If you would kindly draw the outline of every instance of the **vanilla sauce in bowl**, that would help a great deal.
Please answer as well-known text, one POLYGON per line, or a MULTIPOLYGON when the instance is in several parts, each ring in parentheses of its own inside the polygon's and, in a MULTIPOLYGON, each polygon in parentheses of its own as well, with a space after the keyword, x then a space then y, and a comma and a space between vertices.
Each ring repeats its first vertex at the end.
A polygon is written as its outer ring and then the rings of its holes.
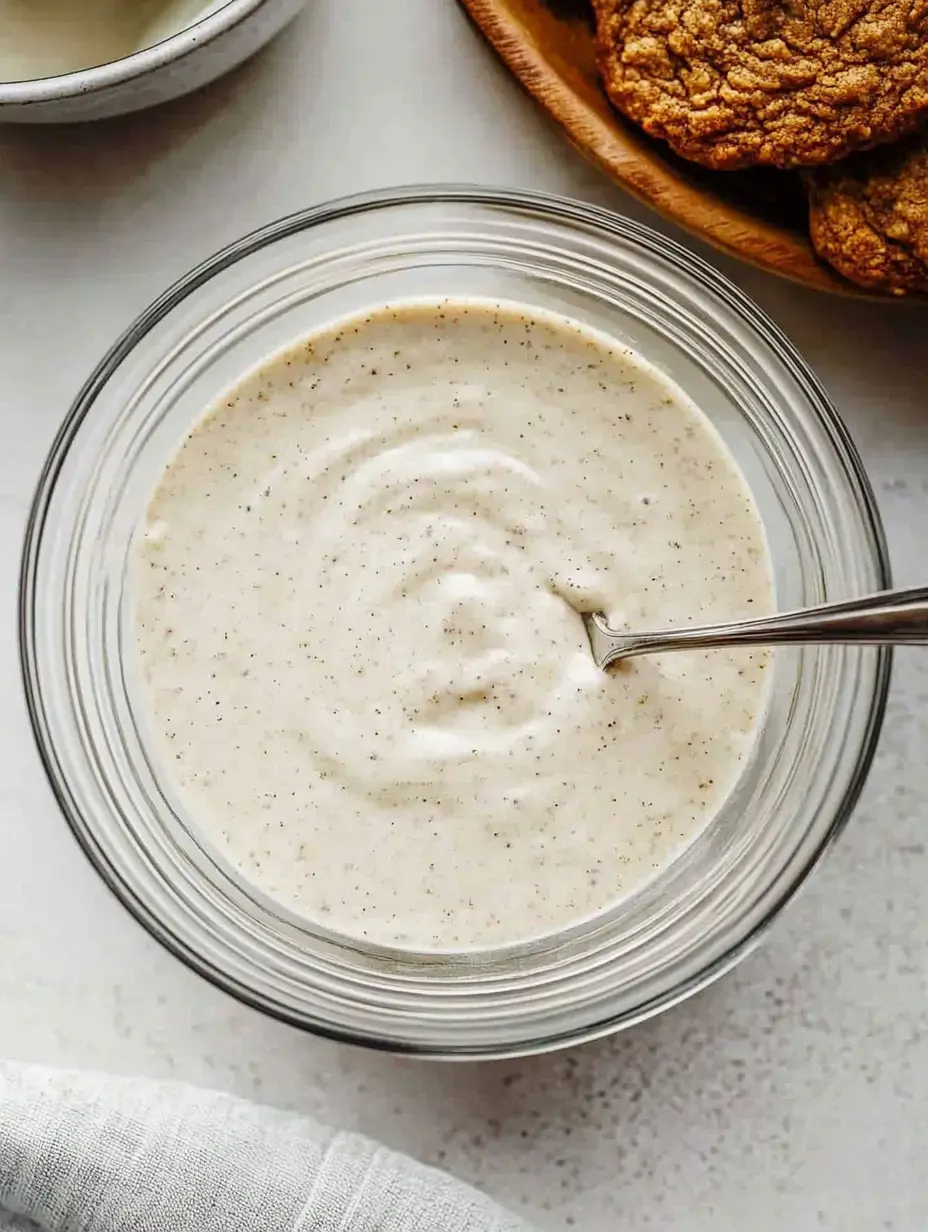
POLYGON ((227 0, 0 0, 0 82, 28 81, 69 73, 110 63, 151 46, 188 27, 223 5, 227 0))
POLYGON ((187 434, 157 485, 134 550, 134 629, 148 713, 163 768, 201 832, 250 882, 311 921, 361 940, 424 951, 508 945, 550 933, 609 908, 650 880, 705 829, 729 795, 750 754, 764 702, 767 655, 756 651, 686 653, 639 659, 605 675, 594 667, 579 612, 603 609, 613 625, 643 628, 762 615, 772 604, 771 570, 761 520, 735 462, 704 414, 660 372, 601 333, 552 313, 480 300, 406 303, 343 320, 270 359, 219 400, 187 434))

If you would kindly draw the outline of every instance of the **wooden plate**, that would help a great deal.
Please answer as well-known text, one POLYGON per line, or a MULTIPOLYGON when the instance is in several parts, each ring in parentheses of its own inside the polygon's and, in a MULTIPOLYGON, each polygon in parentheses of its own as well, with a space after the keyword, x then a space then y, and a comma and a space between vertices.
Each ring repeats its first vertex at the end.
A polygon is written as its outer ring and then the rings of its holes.
POLYGON ((797 175, 763 168, 742 172, 711 172, 681 159, 622 119, 612 108, 600 84, 594 56, 594 28, 589 0, 460 0, 510 70, 564 130, 575 145, 635 195, 667 217, 727 252, 772 272, 817 289, 866 296, 815 257, 808 239, 806 198, 797 175))

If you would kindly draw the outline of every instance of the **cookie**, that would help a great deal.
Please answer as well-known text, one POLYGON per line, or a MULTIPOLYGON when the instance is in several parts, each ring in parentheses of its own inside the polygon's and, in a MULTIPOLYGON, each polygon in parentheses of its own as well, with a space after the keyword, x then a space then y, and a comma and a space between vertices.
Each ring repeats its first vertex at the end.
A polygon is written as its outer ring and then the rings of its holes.
POLYGON ((810 232, 815 251, 848 279, 866 288, 901 295, 911 291, 928 294, 928 130, 903 142, 859 155, 833 167, 819 169, 808 177, 810 192, 810 232))
POLYGON ((764 164, 783 168, 824 164, 907 133, 928 115, 928 0, 594 0, 600 70, 612 104, 654 137, 662 139, 683 157, 720 171, 764 164))

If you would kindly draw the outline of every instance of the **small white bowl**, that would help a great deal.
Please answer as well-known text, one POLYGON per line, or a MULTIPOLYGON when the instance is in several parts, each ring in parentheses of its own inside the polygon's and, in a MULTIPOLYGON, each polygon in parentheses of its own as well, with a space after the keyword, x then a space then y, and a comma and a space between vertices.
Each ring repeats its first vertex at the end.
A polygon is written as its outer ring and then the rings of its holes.
POLYGON ((147 108, 198 89, 249 58, 296 16, 306 0, 231 0, 164 41, 120 59, 93 68, 32 80, 0 83, 0 122, 72 122, 99 119, 147 108))

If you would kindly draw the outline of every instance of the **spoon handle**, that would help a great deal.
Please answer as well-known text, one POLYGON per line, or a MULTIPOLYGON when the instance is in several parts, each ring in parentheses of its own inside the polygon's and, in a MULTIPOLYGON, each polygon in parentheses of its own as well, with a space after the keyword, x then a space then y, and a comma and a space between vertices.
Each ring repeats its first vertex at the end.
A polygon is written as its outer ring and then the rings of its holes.
POLYGON ((893 644, 928 645, 928 586, 883 592, 862 598, 817 606, 798 611, 727 624, 632 634, 611 630, 601 616, 587 616, 586 621, 594 657, 601 668, 618 659, 645 653, 729 647, 835 643, 842 644, 887 645, 893 644))

